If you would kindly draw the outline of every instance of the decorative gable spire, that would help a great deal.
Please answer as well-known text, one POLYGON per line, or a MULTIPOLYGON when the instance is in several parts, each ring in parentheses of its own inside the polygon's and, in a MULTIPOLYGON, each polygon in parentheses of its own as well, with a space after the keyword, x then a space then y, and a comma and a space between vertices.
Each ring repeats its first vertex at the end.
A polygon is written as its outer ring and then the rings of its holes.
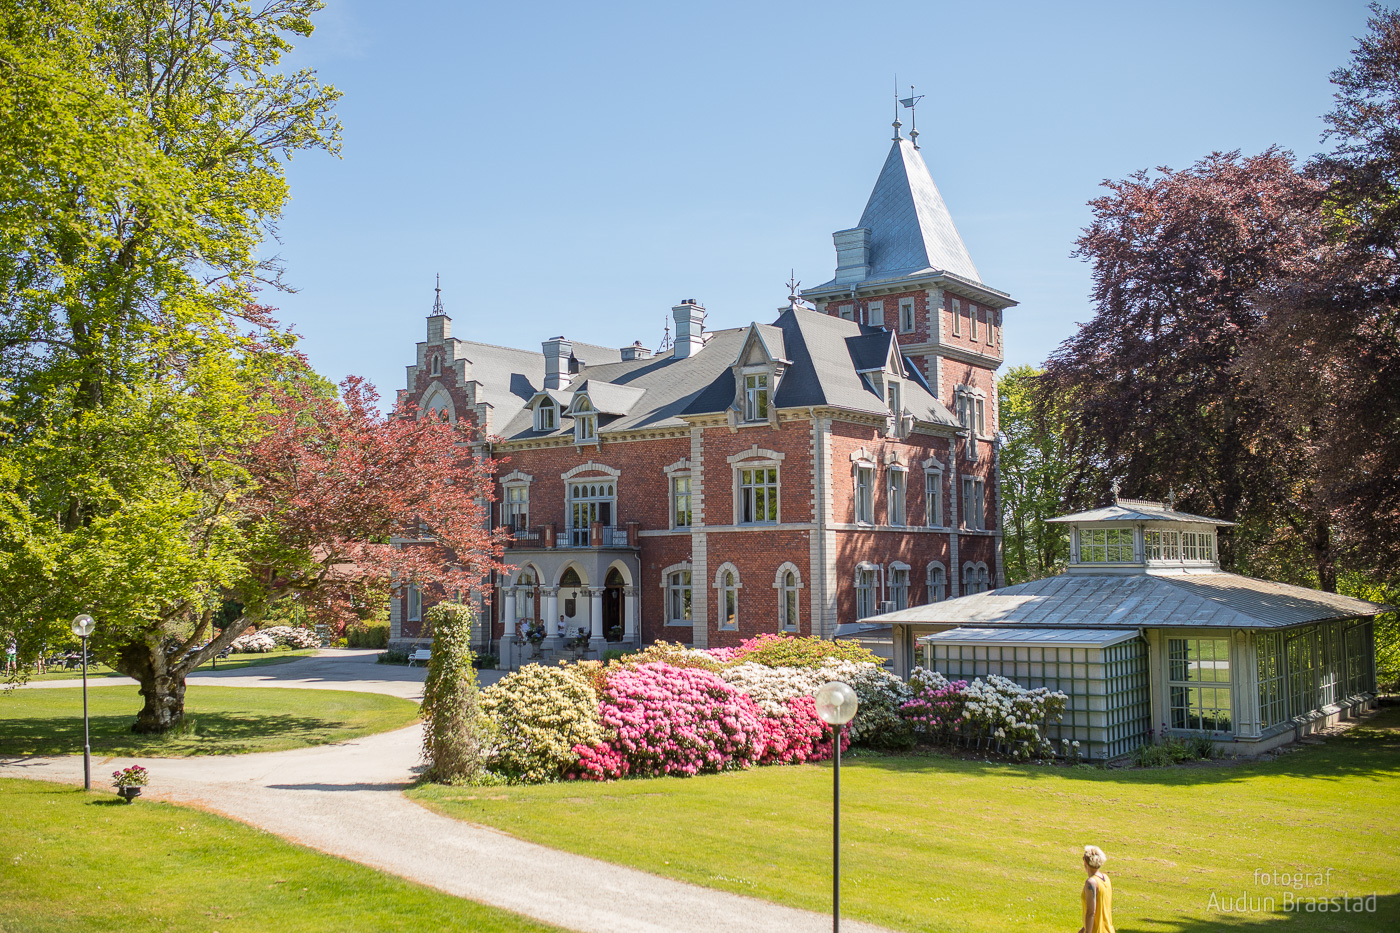
POLYGON ((440 274, 436 274, 435 295, 435 299, 432 312, 432 316, 445 315, 445 311, 441 299, 440 278, 440 274))

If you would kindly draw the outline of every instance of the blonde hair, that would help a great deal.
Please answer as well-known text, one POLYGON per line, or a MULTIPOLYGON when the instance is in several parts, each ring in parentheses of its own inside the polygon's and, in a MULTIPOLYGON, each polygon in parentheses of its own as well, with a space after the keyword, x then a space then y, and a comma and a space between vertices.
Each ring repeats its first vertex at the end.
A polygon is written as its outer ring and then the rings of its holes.
POLYGON ((1087 865, 1096 870, 1101 868, 1105 864, 1108 859, 1107 854, 1099 847, 1092 845, 1084 846, 1083 859, 1087 865))

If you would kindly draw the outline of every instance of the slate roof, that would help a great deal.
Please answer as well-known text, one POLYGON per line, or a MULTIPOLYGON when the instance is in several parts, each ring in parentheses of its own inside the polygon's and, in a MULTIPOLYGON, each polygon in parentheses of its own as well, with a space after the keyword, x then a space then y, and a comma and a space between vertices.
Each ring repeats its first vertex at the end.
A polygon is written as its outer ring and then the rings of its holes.
POLYGON ((907 276, 931 272, 944 272, 979 285, 982 281, 920 152, 909 139, 894 140, 858 225, 871 231, 869 272, 866 281, 907 276))
POLYGON ((1163 503, 1143 500, 1120 499, 1112 505, 1064 516, 1048 519, 1052 523, 1081 523, 1123 521, 1165 521, 1214 525, 1223 527, 1232 526, 1232 522, 1167 509, 1163 503))
POLYGON ((1044 628, 1181 627, 1272 629, 1325 620, 1373 616, 1388 608, 1365 600, 1218 571, 1186 572, 1148 572, 1133 574, 1066 574, 876 616, 861 621, 895 624, 907 623, 1044 628))
MULTIPOLYGON (((707 333, 703 349, 687 359, 676 359, 670 354, 642 360, 611 362, 583 367, 568 388, 574 394, 587 390, 600 412, 598 429, 600 436, 651 427, 683 426, 683 416, 724 412, 733 405, 737 391, 733 368, 753 327, 771 355, 789 362, 771 401, 776 408, 827 406, 879 415, 888 411, 884 401, 857 372, 856 357, 869 361, 871 346, 881 345, 886 349, 872 356, 883 361, 893 338, 888 332, 795 306, 784 310, 773 324, 757 324, 707 333)), ((920 421, 958 428, 954 415, 930 393, 922 377, 906 362, 909 372, 900 401, 920 421)), ((573 419, 563 419, 554 432, 535 432, 532 413, 522 406, 508 423, 500 423, 495 432, 507 440, 572 434, 573 419)))

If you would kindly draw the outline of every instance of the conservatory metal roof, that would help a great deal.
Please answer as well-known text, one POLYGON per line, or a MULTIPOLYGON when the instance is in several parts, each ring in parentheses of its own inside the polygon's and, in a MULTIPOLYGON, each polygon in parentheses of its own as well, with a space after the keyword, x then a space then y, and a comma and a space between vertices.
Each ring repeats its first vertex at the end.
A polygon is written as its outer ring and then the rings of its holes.
POLYGON ((1214 570, 1194 572, 1151 571, 1128 574, 1071 573, 875 616, 860 621, 885 624, 928 624, 1042 628, 1183 628, 1187 627, 1269 629, 1334 619, 1366 618, 1387 610, 1386 606, 1341 595, 1214 570))
POLYGON ((1117 499, 1113 504, 1082 512, 1048 519, 1048 523, 1060 523, 1071 524, 1122 521, 1142 522, 1147 521, 1163 521, 1198 524, 1206 524, 1222 527, 1234 526, 1233 522, 1177 511, 1168 507, 1162 502, 1128 499, 1117 499))
POLYGON ((960 627, 920 637, 916 640, 925 644, 945 643, 999 645, 1072 645, 1080 647, 1107 647, 1137 638, 1137 630, 1081 629, 1062 628, 1006 629, 960 627))

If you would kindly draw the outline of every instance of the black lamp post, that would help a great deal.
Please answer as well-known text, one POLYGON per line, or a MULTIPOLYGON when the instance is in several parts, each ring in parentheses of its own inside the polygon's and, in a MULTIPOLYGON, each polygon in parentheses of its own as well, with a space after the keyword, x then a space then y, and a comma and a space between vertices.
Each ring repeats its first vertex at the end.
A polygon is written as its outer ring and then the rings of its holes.
POLYGON ((858 698, 853 688, 840 681, 824 684, 815 694, 816 712, 822 720, 832 726, 834 753, 833 808, 833 933, 840 933, 840 780, 841 740, 845 725, 853 719, 858 709, 858 698))
POLYGON ((85 790, 91 791, 91 773, 87 675, 87 639, 95 627, 95 620, 88 614, 81 614, 73 619, 70 628, 73 634, 81 638, 82 643, 83 701, 84 731, 84 778, 85 790))

